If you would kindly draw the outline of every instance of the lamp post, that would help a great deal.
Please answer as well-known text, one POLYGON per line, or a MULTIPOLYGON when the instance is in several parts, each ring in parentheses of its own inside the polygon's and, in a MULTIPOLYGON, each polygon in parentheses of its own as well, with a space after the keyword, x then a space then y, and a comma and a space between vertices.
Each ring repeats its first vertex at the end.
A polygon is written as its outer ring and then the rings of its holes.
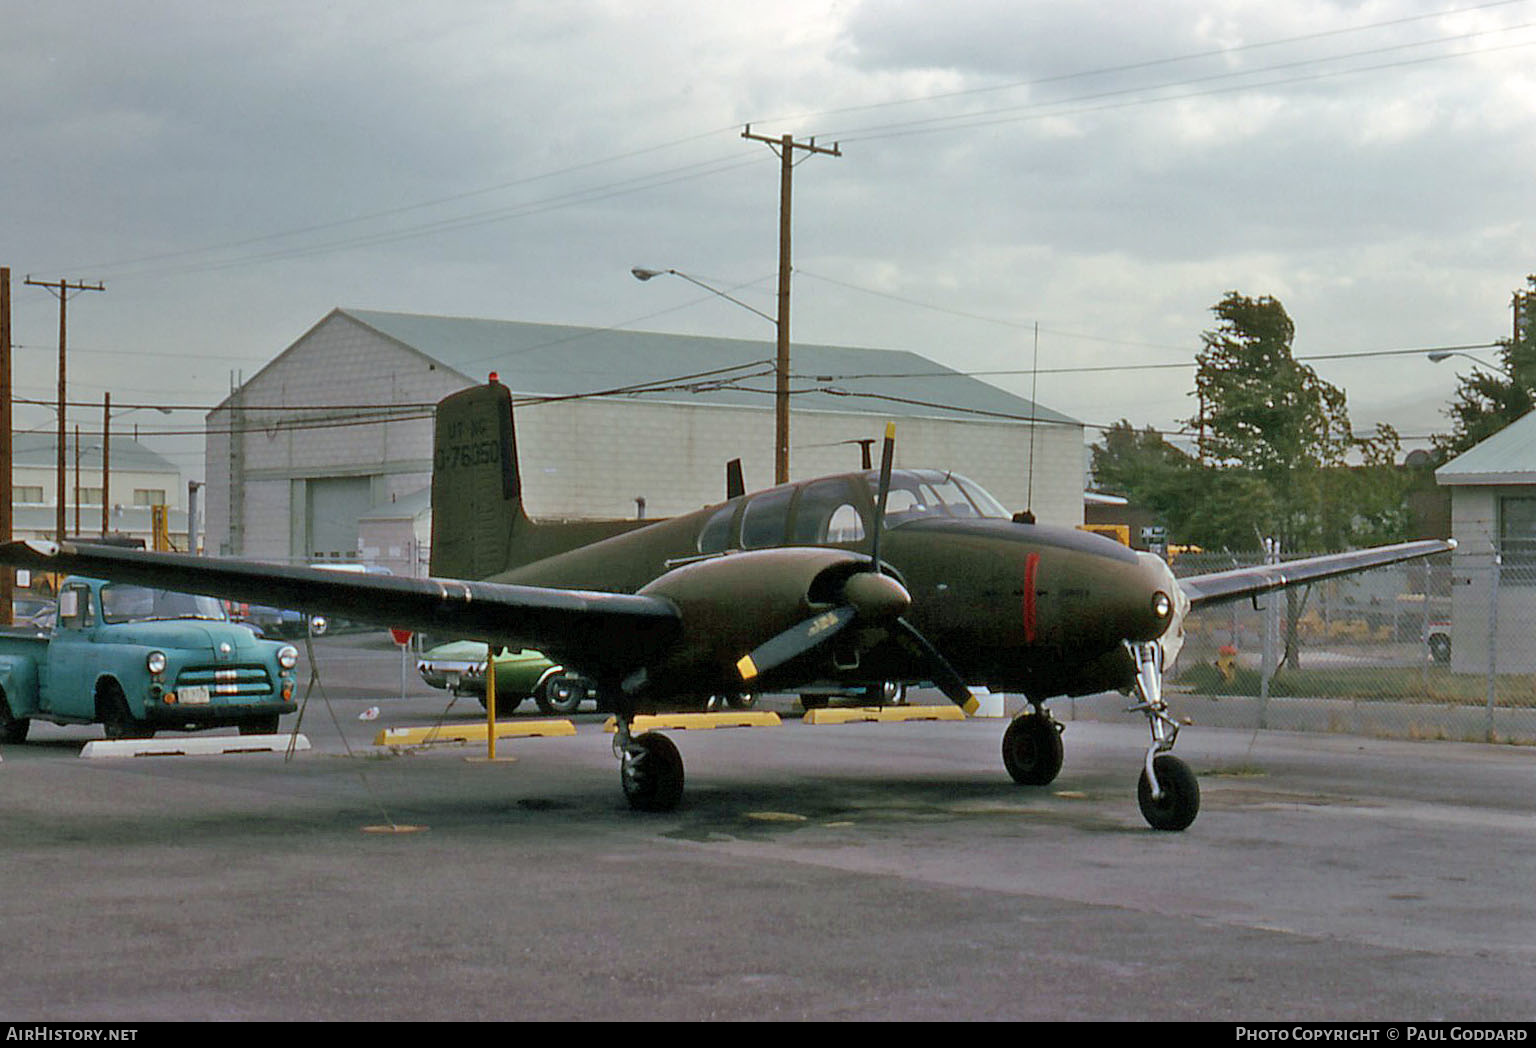
POLYGON ((634 277, 643 282, 662 275, 677 276, 717 296, 748 310, 773 324, 776 330, 775 392, 775 484, 785 484, 789 478, 789 353, 786 323, 690 275, 675 269, 651 269, 633 266, 631 272, 634 277))
POLYGON ((1458 350, 1438 350, 1427 353, 1427 359, 1433 363, 1439 363, 1453 356, 1460 356, 1470 360, 1482 367, 1498 372, 1506 377, 1512 377, 1510 372, 1505 368, 1487 362, 1466 352, 1458 350))

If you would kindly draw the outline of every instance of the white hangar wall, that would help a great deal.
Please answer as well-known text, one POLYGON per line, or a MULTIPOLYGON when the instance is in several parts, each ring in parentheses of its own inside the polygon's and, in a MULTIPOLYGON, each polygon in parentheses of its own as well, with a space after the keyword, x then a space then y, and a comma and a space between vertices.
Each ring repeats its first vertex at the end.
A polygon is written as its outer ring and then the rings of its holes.
MULTIPOLYGON (((318 559, 385 559, 384 547, 397 556, 392 570, 408 570, 425 559, 402 552, 416 540, 403 514, 399 539, 358 541, 357 517, 416 497, 430 482, 431 404, 485 376, 469 376, 338 311, 326 317, 207 417, 207 545, 208 551, 274 561, 303 562, 318 559), (358 421, 363 409, 391 411, 392 422, 358 421)), ((749 491, 772 484, 772 398, 751 406, 717 404, 681 393, 668 400, 608 397, 517 406, 518 450, 528 511, 537 518, 635 517, 642 497, 646 518, 670 516, 723 500, 726 460, 740 457, 749 491)), ((1083 434, 1081 424, 970 420, 906 415, 897 421, 897 466, 951 468, 982 484, 1010 509, 1032 507, 1042 523, 1082 523, 1083 434)), ((873 439, 876 462, 887 413, 793 409, 791 424, 791 478, 798 479, 860 467, 860 439, 873 439)), ((517 356, 512 354, 500 368, 502 381, 518 394, 517 356)))

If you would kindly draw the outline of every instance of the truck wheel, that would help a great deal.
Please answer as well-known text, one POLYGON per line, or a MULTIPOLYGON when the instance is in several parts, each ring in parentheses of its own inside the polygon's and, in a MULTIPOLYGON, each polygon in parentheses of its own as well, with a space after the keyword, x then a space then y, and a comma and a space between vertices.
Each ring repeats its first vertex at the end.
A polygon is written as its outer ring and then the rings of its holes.
POLYGON ((114 683, 104 687, 97 700, 98 716, 108 739, 136 739, 153 737, 154 731, 133 716, 121 688, 114 683))
POLYGON ((13 716, 8 703, 4 696, 0 694, 0 744, 20 744, 25 742, 30 724, 28 719, 18 719, 13 716))

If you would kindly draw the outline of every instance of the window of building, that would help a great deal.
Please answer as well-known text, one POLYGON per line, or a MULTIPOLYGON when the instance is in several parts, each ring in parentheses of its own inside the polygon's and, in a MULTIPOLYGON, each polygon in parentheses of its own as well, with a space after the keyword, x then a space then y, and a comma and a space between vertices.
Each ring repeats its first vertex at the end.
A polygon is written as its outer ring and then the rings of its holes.
POLYGON ((1536 497, 1516 496, 1506 496, 1499 499, 1499 524, 1500 550, 1505 567, 1536 567, 1536 497))
POLYGON ((40 486, 14 486, 13 491, 13 501, 17 503, 34 504, 44 504, 44 488, 40 486))
POLYGON ((164 489, 134 489, 133 504, 138 506, 166 505, 166 493, 164 489))

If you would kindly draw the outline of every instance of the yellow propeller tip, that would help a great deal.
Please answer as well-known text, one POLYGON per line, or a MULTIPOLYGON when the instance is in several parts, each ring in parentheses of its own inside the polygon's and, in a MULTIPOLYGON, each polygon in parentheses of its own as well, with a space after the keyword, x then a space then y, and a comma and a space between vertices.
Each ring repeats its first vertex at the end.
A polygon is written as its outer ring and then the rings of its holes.
POLYGON ((738 660, 736 666, 740 675, 743 680, 749 680, 753 678, 758 674, 758 669, 749 654, 738 660))

